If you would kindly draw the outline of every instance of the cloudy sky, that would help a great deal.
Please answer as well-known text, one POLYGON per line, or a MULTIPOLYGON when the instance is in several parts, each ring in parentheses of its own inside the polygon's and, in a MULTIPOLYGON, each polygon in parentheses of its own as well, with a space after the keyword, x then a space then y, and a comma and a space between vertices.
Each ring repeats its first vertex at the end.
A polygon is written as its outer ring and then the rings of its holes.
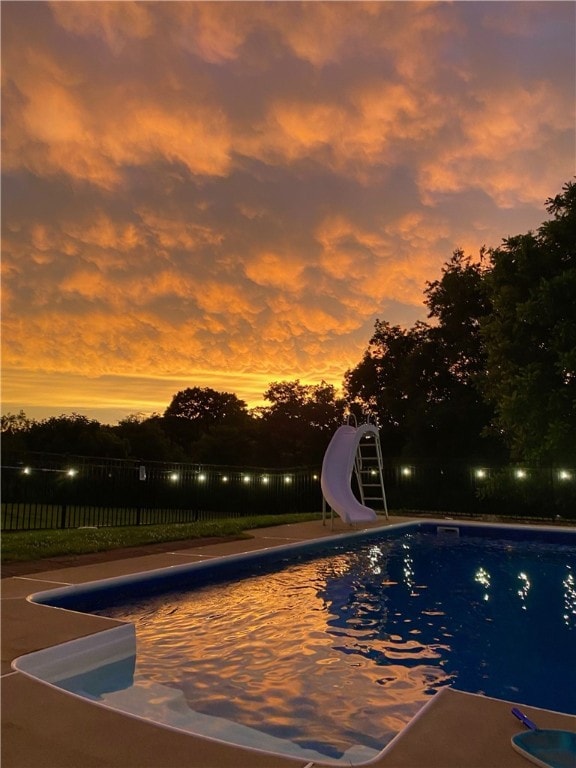
POLYGON ((422 291, 457 247, 477 256, 480 247, 537 227, 546 217, 544 205, 575 173, 575 3, 529 2, 14 2, 2 3, 3 413, 23 410, 34 418, 76 411, 110 424, 132 412, 163 412, 175 392, 188 386, 208 386, 258 404, 269 383, 284 379, 341 384, 345 370, 359 362, 377 317, 408 326, 426 317, 422 291))

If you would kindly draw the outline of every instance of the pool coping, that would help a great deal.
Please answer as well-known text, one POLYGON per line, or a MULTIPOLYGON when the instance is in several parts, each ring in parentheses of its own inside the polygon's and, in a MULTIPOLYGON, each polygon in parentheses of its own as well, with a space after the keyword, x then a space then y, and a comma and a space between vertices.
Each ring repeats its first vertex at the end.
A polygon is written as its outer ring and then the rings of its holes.
MULTIPOLYGON (((320 522, 313 521, 251 532, 255 539, 186 550, 170 556, 163 554, 85 567, 72 568, 3 580, 3 616, 9 620, 2 623, 3 661, 2 736, 2 750, 7 765, 16 768, 39 764, 61 768, 67 765, 65 755, 75 754, 69 765, 109 765, 118 768, 137 766, 207 768, 218 766, 303 766, 322 765, 297 758, 271 756, 220 743, 210 744, 204 738, 173 732, 158 734, 166 728, 147 722, 137 724, 122 713, 111 711, 104 717, 89 701, 79 708, 92 726, 104 718, 109 729, 125 736, 130 731, 135 741, 134 753, 112 752, 97 740, 89 744, 78 734, 70 733, 69 724, 76 721, 78 714, 70 704, 70 694, 57 690, 48 693, 46 684, 29 679, 21 672, 6 670, 17 656, 101 631, 115 621, 30 602, 30 595, 58 586, 89 583, 101 577, 112 578, 163 568, 174 569, 184 556, 189 563, 273 549, 276 553, 296 542, 309 542, 349 533, 350 529, 329 532, 320 522), (51 700, 50 712, 61 716, 55 723, 46 724, 46 710, 39 702, 51 700), (33 758, 41 745, 42 762, 33 758)), ((509 703, 445 689, 446 693, 436 695, 411 722, 375 759, 363 764, 387 767, 406 765, 446 768, 450 765, 511 767, 526 765, 525 759, 510 748, 510 737, 520 729, 510 713, 509 703), (487 724, 492 735, 505 731, 508 737, 493 744, 489 735, 479 738, 487 724), (465 762, 461 747, 467 740, 471 746, 465 762), (482 763, 476 762, 488 747, 489 752, 482 763), (421 732, 428 734, 422 742, 421 732), (460 737, 454 742, 454 732, 460 737)), ((524 710, 541 726, 576 730, 576 717, 523 706, 524 710)), ((390 518, 389 525, 413 522, 422 522, 422 518, 390 518)), ((387 524, 379 519, 375 524, 362 525, 360 532, 387 524)), ((433 521, 457 526, 461 522, 435 517, 433 521)), ((558 527, 538 526, 538 528, 558 531, 558 527)), ((478 523, 485 527, 491 523, 478 523)))

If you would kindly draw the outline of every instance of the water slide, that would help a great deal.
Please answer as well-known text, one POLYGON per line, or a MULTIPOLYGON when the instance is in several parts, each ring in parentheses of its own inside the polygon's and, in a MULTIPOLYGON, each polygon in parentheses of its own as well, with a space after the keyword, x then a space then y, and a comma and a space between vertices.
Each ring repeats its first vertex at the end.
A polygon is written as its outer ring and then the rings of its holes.
POLYGON ((376 512, 360 503, 353 493, 351 485, 355 459, 359 443, 363 436, 369 433, 378 436, 377 428, 369 423, 358 427, 347 425, 340 426, 334 434, 325 454, 323 461, 321 479, 321 486, 324 497, 332 509, 348 524, 370 521, 377 518, 376 512))

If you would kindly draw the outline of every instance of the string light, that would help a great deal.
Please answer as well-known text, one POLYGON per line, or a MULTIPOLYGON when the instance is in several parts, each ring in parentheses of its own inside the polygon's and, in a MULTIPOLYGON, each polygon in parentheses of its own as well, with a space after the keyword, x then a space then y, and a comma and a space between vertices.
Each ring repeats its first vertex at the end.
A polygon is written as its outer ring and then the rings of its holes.
MULTIPOLYGON (((320 480, 320 473, 304 474, 304 469, 302 473, 282 475, 281 471, 258 475, 242 474, 234 475, 234 479, 238 477, 241 483, 248 485, 256 479, 263 485, 270 485, 278 481, 287 486, 293 485, 297 479, 306 477, 311 480, 316 482, 320 480)), ((79 469, 74 467, 63 468, 21 465, 13 468, 18 470, 21 475, 29 476, 36 473, 58 473, 73 478, 79 475, 79 469)), ((196 470, 190 473, 185 472, 184 477, 180 471, 166 471, 162 473, 172 484, 195 478, 197 483, 206 483, 209 479, 209 472, 196 470)), ((576 472, 572 469, 555 469, 548 469, 548 479, 565 484, 576 481, 576 472)), ((480 467, 470 467, 470 476, 479 482, 485 480, 494 472, 500 473, 506 471, 505 467, 492 468, 480 467)), ((522 467, 508 467, 514 479, 520 482, 540 477, 540 469, 535 475, 533 470, 522 467)), ((414 480, 418 473, 415 466, 403 465, 398 470, 401 478, 414 480)), ((147 479, 146 467, 142 465, 137 467, 139 480, 147 479)), ((226 474, 220 475, 215 467, 215 477, 219 476, 222 483, 229 483, 231 476, 226 474)), ((379 474, 373 466, 366 471, 373 477, 379 474)), ((442 475, 446 470, 441 470, 442 475)), ((86 469, 90 470, 89 464, 86 469)))

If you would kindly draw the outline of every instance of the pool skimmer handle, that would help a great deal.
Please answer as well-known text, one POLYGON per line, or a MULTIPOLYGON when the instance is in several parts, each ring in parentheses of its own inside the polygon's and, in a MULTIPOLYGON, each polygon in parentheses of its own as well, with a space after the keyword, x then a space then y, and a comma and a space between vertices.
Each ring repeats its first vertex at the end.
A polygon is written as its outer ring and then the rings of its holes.
POLYGON ((519 719, 525 726, 532 730, 538 730, 536 724, 527 717, 522 711, 515 707, 511 711, 513 715, 519 719))

